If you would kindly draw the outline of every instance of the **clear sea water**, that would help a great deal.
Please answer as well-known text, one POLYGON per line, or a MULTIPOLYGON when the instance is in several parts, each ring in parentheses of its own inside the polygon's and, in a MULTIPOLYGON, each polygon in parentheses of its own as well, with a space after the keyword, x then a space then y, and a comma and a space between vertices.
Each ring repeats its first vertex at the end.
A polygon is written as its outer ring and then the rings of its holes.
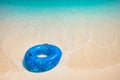
POLYGON ((0 0, 0 17, 4 17, 9 15, 13 15, 14 16, 20 14, 20 15, 24 15, 26 14, 32 16, 30 15, 34 16, 37 15, 41 16, 39 15, 44 15, 44 14, 48 16, 49 14, 56 15, 65 15, 65 18, 67 14, 68 15, 74 14, 74 16, 76 15, 80 15, 85 14, 85 16, 90 14, 94 15, 99 14, 103 16, 107 16, 112 14, 113 16, 117 16, 118 18, 120 11, 120 0, 0 0))
POLYGON ((44 7, 42 8, 47 7, 47 8, 50 7, 80 7, 95 6, 105 4, 107 4, 115 2, 119 2, 119 0, 0 0, 0 5, 4 4, 9 5, 23 6, 30 7, 44 7))

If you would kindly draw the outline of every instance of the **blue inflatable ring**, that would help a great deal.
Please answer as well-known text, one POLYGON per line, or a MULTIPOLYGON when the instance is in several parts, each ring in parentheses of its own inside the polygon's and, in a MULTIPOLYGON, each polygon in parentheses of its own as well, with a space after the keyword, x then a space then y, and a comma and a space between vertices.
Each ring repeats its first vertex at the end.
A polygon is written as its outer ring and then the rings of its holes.
POLYGON ((44 72, 50 70, 56 66, 59 62, 62 54, 61 50, 56 46, 49 44, 40 44, 42 45, 38 45, 34 46, 27 50, 27 51, 24 57, 23 63, 24 69, 25 67, 28 71, 33 72, 37 72, 35 73, 40 72, 44 72), (43 54, 47 56, 45 57, 38 57, 38 55, 43 55, 43 54))

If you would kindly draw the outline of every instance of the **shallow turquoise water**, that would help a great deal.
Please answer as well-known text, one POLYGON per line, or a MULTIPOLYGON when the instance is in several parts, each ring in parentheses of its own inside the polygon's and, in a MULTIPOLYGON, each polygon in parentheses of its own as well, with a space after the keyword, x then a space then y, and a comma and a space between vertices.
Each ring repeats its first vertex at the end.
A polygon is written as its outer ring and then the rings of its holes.
POLYGON ((119 2, 119 0, 0 0, 0 5, 5 5, 3 4, 8 5, 14 5, 19 6, 34 7, 44 7, 42 8, 47 7, 80 7, 95 6, 100 5, 107 4, 115 2, 119 2))
POLYGON ((112 15, 116 17, 117 16, 118 18, 120 11, 120 0, 0 0, 0 14, 1 20, 4 16, 4 18, 12 15, 15 16, 19 16, 23 15, 28 16, 44 16, 42 15, 48 16, 52 16, 50 15, 57 16, 62 16, 66 17, 70 16, 70 15, 74 17, 78 15, 78 16, 81 15, 87 16, 88 15, 96 15, 109 16, 107 15, 111 16, 112 15))

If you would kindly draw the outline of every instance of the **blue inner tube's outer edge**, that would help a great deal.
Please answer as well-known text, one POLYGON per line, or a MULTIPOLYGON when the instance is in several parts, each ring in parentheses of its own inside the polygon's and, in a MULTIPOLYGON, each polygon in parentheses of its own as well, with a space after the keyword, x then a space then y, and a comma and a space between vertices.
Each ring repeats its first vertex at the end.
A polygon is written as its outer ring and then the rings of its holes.
POLYGON ((32 47, 28 49, 26 53, 24 58, 23 63, 24 69, 25 67, 28 71, 33 72, 37 73, 41 72, 45 72, 50 70, 56 66, 59 62, 61 58, 62 54, 61 50, 56 46, 49 44, 40 44, 42 45, 37 45, 32 47), (37 55, 34 53, 37 53, 33 50, 36 49, 38 47, 41 46, 49 46, 47 47, 52 46, 53 49, 55 49, 54 52, 55 54, 48 55, 48 57, 42 58, 37 57, 38 53, 37 55), (43 71, 41 67, 41 70, 33 69, 33 71, 31 69, 31 68, 35 68, 34 67, 33 63, 34 64, 35 62, 36 65, 35 66, 36 67, 37 64, 36 63, 36 60, 38 60, 38 62, 42 62, 40 61, 44 62, 43 65, 39 66, 41 65, 39 64, 38 63, 39 67, 43 66, 43 71), (29 65, 30 62, 33 66, 32 66, 29 65), (32 56, 32 58, 29 58, 29 56, 32 56), (30 55, 29 52, 32 52, 30 55), (32 61, 29 61, 30 60, 32 61), (45 67, 47 68, 44 68, 45 67))

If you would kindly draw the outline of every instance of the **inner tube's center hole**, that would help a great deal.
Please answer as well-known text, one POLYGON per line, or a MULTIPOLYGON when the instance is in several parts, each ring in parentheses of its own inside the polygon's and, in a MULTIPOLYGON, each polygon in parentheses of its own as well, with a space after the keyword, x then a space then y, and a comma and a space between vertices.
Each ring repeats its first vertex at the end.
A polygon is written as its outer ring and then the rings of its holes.
POLYGON ((41 54, 36 57, 43 58, 47 57, 47 55, 45 54, 41 54))

